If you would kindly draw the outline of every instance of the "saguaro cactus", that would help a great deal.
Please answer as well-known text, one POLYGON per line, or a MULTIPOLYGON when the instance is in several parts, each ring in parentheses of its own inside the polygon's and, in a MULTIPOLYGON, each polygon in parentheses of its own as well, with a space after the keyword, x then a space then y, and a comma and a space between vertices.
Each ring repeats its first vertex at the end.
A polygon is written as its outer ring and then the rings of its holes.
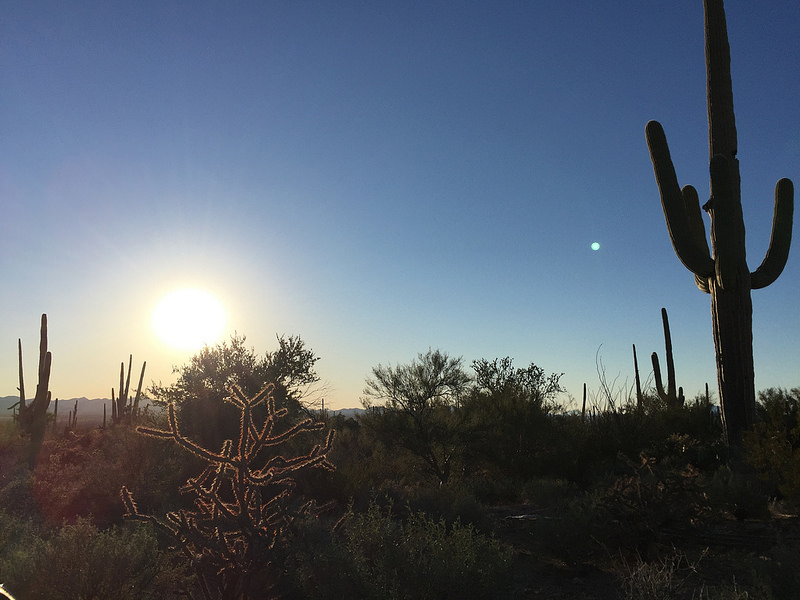
POLYGON ((751 274, 746 262, 745 236, 740 193, 740 180, 730 67, 730 54, 723 0, 704 0, 711 197, 703 207, 710 217, 711 254, 708 246, 697 193, 691 186, 679 187, 663 129, 657 121, 650 121, 646 128, 646 136, 671 242, 681 262, 693 273, 698 287, 711 295, 712 322, 722 419, 728 444, 735 447, 740 446, 742 433, 755 420, 755 398, 752 344, 752 307, 750 291, 768 286, 777 279, 785 266, 791 241, 793 209, 793 185, 789 179, 781 179, 776 185, 773 222, 769 248, 761 265, 751 274))
POLYGON ((635 379, 636 397, 637 401, 637 409, 641 410, 643 406, 643 397, 640 378, 638 364, 638 362, 635 344, 632 344, 633 354, 634 369, 635 379))
POLYGON ((126 379, 124 362, 121 363, 120 374, 119 397, 115 398, 114 388, 111 389, 112 421, 115 424, 125 421, 131 421, 137 416, 146 366, 146 361, 143 363, 134 400, 129 399, 130 380, 132 368, 132 355, 130 355, 128 371, 126 379))
POLYGON ((668 317, 666 309, 662 307, 661 311, 665 340, 665 348, 667 371, 667 385, 666 390, 664 387, 657 352, 652 352, 651 357, 657 394, 664 403, 668 406, 682 406, 685 402, 682 386, 677 388, 676 381, 672 345, 668 317))
POLYGON ((24 381, 21 338, 18 342, 19 362, 19 387, 20 395, 18 421, 21 430, 31 436, 30 442, 29 465, 33 470, 44 438, 47 418, 47 410, 51 401, 51 394, 49 387, 52 357, 48 350, 47 325, 47 316, 43 313, 41 320, 38 371, 38 379, 35 396, 30 404, 26 404, 24 381))

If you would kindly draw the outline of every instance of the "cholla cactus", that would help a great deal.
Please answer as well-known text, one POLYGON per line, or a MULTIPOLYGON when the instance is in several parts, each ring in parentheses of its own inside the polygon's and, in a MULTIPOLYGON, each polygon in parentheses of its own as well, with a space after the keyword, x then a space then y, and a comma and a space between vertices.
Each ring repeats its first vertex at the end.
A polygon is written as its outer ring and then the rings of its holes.
POLYGON ((170 533, 179 549, 190 561, 197 574, 205 599, 243 599, 259 596, 276 583, 272 559, 294 518, 314 510, 313 503, 293 503, 294 476, 301 470, 311 468, 333 469, 327 458, 335 433, 330 430, 324 444, 314 446, 308 454, 287 458, 276 450, 300 434, 323 429, 324 423, 306 419, 281 431, 279 424, 289 411, 275 408, 271 384, 250 399, 237 387, 233 387, 227 400, 237 406, 241 413, 238 440, 225 440, 219 452, 204 448, 181 434, 173 403, 168 406, 168 431, 139 427, 136 431, 151 437, 171 440, 208 463, 202 474, 188 480, 180 491, 194 495, 195 509, 167 513, 166 522, 140 513, 130 491, 123 486, 121 496, 129 518, 153 522, 170 533), (253 409, 262 404, 267 409, 262 423, 253 409))

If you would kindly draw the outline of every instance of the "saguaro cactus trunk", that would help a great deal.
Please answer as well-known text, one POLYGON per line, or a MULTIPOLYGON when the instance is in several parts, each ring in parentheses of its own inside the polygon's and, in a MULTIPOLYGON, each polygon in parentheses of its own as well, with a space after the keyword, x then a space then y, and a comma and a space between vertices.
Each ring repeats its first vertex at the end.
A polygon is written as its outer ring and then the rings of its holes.
POLYGON ((791 241, 793 210, 793 184, 787 179, 781 179, 776 186, 773 222, 769 249, 761 265, 751 274, 746 262, 745 235, 740 193, 740 180, 730 67, 730 54, 723 0, 704 0, 711 197, 702 208, 710 215, 712 253, 710 254, 701 215, 697 192, 691 186, 679 187, 664 133, 660 124, 654 121, 647 123, 646 134, 670 238, 680 260, 694 275, 698 287, 711 295, 712 323, 722 418, 728 445, 739 447, 743 431, 752 425, 755 417, 755 397, 752 343, 752 305, 750 291, 770 285, 780 274, 785 266, 791 241))

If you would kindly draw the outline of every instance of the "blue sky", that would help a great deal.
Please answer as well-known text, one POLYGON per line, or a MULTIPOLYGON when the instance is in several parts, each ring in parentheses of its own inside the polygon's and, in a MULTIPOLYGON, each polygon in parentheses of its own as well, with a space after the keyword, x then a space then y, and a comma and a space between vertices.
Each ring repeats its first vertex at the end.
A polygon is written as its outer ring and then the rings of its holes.
MULTIPOLYGON (((690 397, 715 380, 709 297, 698 291, 670 246, 644 137, 645 122, 657 118, 665 128, 680 182, 708 195, 708 160, 701 0, 592 2, 426 2, 58 2, 2 3, 0 32, 0 268, 5 290, 0 297, 0 395, 16 393, 16 338, 23 338, 29 387, 33 388, 40 313, 49 314, 53 370, 51 388, 57 397, 108 396, 126 356, 148 361, 147 381, 173 382, 172 368, 191 356, 163 347, 150 329, 150 313, 163 294, 190 285, 215 293, 229 310, 228 332, 238 331, 259 353, 275 347, 275 334, 298 334, 321 357, 318 366, 329 407, 356 406, 372 366, 407 362, 430 346, 466 360, 511 356, 520 367, 533 362, 550 372, 564 372, 562 382, 577 399, 584 381, 596 392, 598 349, 610 380, 632 383, 631 343, 636 343, 645 377, 651 351, 664 352, 659 308, 669 309, 679 383, 690 397)), ((749 264, 756 268, 768 244, 775 182, 785 176, 800 181, 800 3, 769 1, 727 4, 749 264)), ((756 388, 799 385, 800 337, 800 264, 795 247, 783 275, 769 288, 753 292, 756 388)))

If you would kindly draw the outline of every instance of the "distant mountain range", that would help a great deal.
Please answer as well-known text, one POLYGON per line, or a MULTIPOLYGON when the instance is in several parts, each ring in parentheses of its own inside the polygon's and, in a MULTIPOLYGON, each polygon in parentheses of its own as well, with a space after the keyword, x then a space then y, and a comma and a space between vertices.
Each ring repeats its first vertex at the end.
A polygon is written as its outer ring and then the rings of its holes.
MULTIPOLYGON (((76 401, 78 405, 78 421, 85 424, 92 422, 102 422, 104 406, 107 406, 107 419, 111 418, 111 400, 107 398, 89 399, 85 397, 80 398, 58 399, 58 405, 59 421, 66 419, 69 412, 74 409, 76 401)), ((19 401, 19 396, 0 397, 0 419, 12 417, 11 407, 19 401)), ((327 409, 328 415, 342 415, 348 418, 355 418, 365 412, 361 408, 348 408, 339 410, 327 409)), ((55 408, 55 402, 51 402, 48 412, 53 412, 55 408)))
POLYGON ((347 418, 356 418, 362 415, 366 411, 361 408, 347 408, 338 410, 328 409, 327 411, 329 415, 341 415, 347 418))
MULTIPOLYGON (((75 408, 75 403, 78 402, 78 419, 85 424, 96 422, 102 422, 104 406, 108 406, 108 418, 110 418, 111 409, 110 404, 110 399, 89 399, 85 397, 80 398, 62 399, 58 399, 58 420, 66 419, 70 411, 75 408)), ((11 407, 19 402, 19 396, 6 396, 0 398, 0 419, 7 418, 11 418, 12 414, 11 407)), ((55 409, 55 401, 51 401, 48 412, 53 413, 55 409)), ((27 398, 28 403, 33 398, 27 398)))

